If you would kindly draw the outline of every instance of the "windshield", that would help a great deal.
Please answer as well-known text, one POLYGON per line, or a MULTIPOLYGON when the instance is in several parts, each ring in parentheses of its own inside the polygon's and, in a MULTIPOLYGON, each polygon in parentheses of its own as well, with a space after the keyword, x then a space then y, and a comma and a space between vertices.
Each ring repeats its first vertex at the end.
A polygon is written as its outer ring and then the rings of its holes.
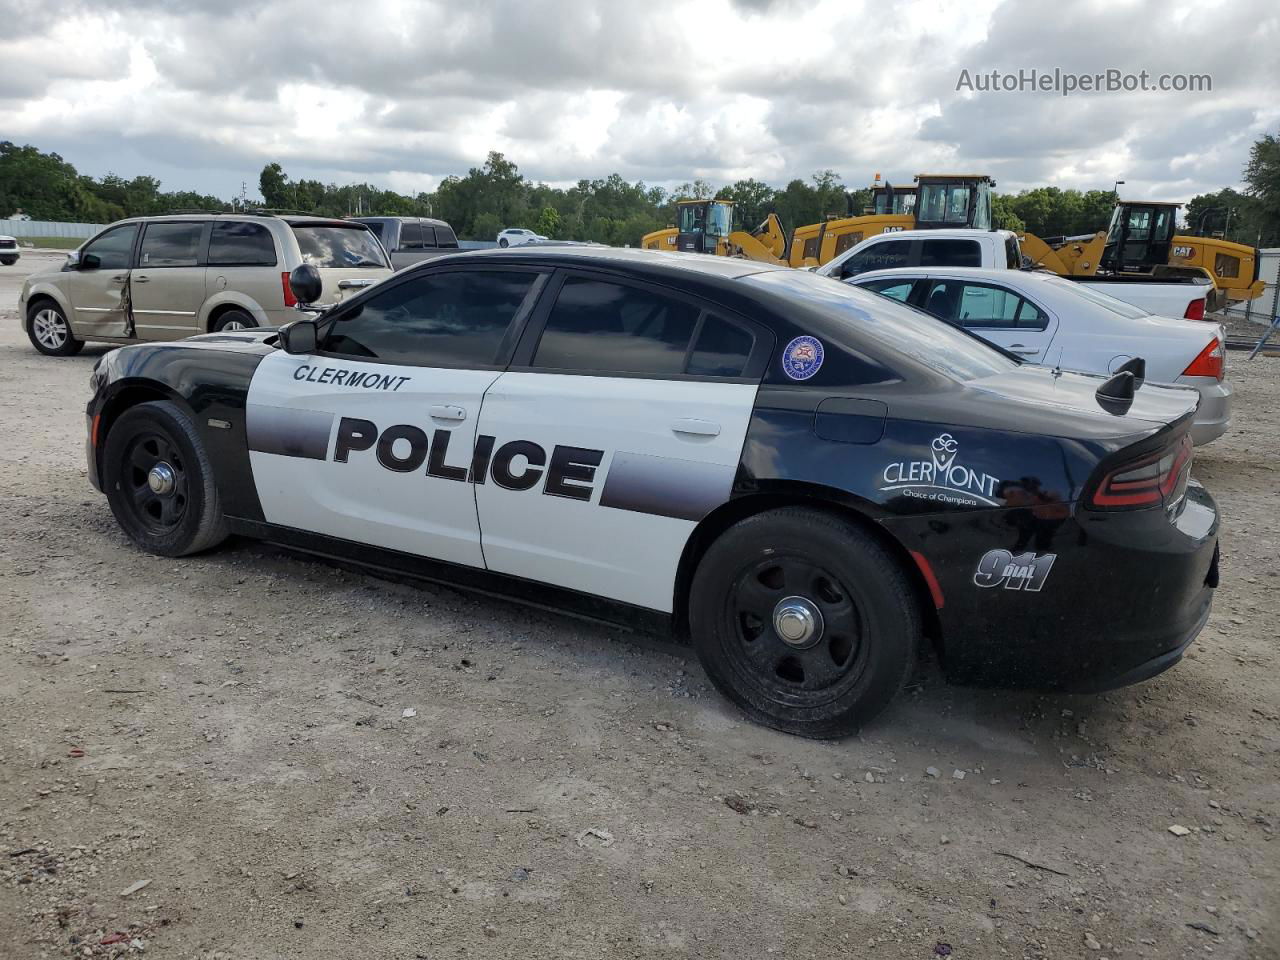
POLYGON ((726 205, 714 204, 709 208, 707 230, 709 234, 720 237, 727 237, 731 232, 732 208, 726 205))
POLYGON ((969 185, 961 184, 924 184, 919 187, 919 197, 917 219, 926 222, 933 222, 967 224, 968 220, 970 193, 969 185))
POLYGON ((1069 289, 1075 294, 1115 313, 1130 319, 1136 319, 1148 316, 1148 312, 1133 305, 1101 292, 1082 283, 1070 281, 1058 276, 1044 277, 1044 281, 1064 289, 1069 289))
POLYGON ((292 226, 304 262, 319 268, 389 267, 384 253, 373 233, 362 227, 349 227, 330 225, 312 225, 303 224, 292 226))
POLYGON ((965 331, 916 309, 830 278, 803 271, 777 270, 743 277, 744 282, 804 301, 807 305, 819 308, 828 316, 850 323, 860 333, 896 354, 905 355, 954 380, 963 381, 978 379, 1016 369, 1019 363, 965 331))

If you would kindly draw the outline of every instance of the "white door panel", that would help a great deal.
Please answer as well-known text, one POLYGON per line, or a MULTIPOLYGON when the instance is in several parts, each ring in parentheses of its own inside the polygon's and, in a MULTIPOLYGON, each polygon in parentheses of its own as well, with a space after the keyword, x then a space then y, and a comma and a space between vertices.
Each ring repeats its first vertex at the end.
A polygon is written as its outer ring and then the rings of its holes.
POLYGON ((676 566, 696 522, 730 496, 757 389, 756 385, 518 372, 503 374, 486 394, 480 420, 480 435, 494 437, 497 447, 488 481, 475 487, 486 563, 491 570, 546 582, 665 612, 671 611, 676 566), (517 455, 499 468, 498 456, 504 444, 516 439, 533 443, 532 456, 517 455), (529 489, 512 489, 511 476, 521 485, 533 482, 529 489))
POLYGON ((254 375, 248 398, 246 419, 252 474, 267 522, 475 567, 483 567, 474 493, 467 476, 484 392, 499 374, 493 371, 416 367, 276 352, 263 360, 254 375), (432 416, 440 408, 447 416, 432 416))

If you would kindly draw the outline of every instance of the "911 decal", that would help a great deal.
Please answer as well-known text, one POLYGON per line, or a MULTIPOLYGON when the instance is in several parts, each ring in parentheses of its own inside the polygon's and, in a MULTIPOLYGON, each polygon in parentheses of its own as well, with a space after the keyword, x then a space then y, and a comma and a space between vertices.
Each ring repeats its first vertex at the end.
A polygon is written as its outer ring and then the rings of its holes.
POLYGON ((1056 558, 1055 554, 1038 555, 1028 552, 1015 555, 1006 549, 994 549, 987 552, 980 561, 974 575, 974 583, 980 588, 994 588, 1003 584, 1006 589, 1038 592, 1042 589, 1056 558))

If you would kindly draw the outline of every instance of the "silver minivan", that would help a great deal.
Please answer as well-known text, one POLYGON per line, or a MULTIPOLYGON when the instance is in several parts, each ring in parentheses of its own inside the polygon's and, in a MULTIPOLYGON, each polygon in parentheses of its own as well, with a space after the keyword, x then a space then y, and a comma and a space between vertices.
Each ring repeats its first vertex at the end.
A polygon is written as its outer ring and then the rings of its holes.
POLYGON ((46 355, 72 355, 87 341, 127 342, 178 339, 202 333, 259 326, 275 326, 297 318, 288 274, 303 262, 317 267, 324 285, 319 304, 329 305, 392 274, 386 252, 365 224, 317 217, 238 214, 181 215, 134 218, 112 224, 74 251, 60 268, 30 275, 24 284, 19 299, 19 316, 34 347, 46 355))

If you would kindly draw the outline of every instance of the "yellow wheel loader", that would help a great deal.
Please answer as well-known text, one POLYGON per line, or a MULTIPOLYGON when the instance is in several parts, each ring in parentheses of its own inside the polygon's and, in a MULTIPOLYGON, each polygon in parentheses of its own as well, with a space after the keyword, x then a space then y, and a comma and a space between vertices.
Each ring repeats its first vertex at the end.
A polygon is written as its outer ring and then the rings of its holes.
POLYGON ((758 227, 751 231, 732 230, 733 201, 684 199, 677 201, 677 226, 652 232, 642 237, 641 248, 646 249, 705 253, 724 256, 733 256, 784 265, 785 237, 781 223, 775 214, 770 213, 758 227))
POLYGON ((873 208, 862 215, 828 219, 821 223, 798 227, 793 233, 787 262, 796 267, 811 267, 823 264, 871 236, 909 229, 948 228, 965 227, 979 229, 991 229, 991 190, 996 184, 990 176, 970 174, 920 174, 915 177, 915 186, 895 189, 887 182, 883 187, 873 183, 873 208))
POLYGON ((1178 204, 1153 202, 1117 202, 1108 229, 1092 235, 1042 239, 1031 234, 1019 235, 1023 254, 1033 265, 1042 266, 1066 276, 1091 276, 1099 274, 1142 275, 1157 277, 1190 276, 1210 278, 1216 288, 1207 305, 1210 311, 1221 309, 1229 303, 1260 297, 1266 285, 1259 278, 1260 257, 1256 248, 1216 238, 1174 235, 1178 204))

